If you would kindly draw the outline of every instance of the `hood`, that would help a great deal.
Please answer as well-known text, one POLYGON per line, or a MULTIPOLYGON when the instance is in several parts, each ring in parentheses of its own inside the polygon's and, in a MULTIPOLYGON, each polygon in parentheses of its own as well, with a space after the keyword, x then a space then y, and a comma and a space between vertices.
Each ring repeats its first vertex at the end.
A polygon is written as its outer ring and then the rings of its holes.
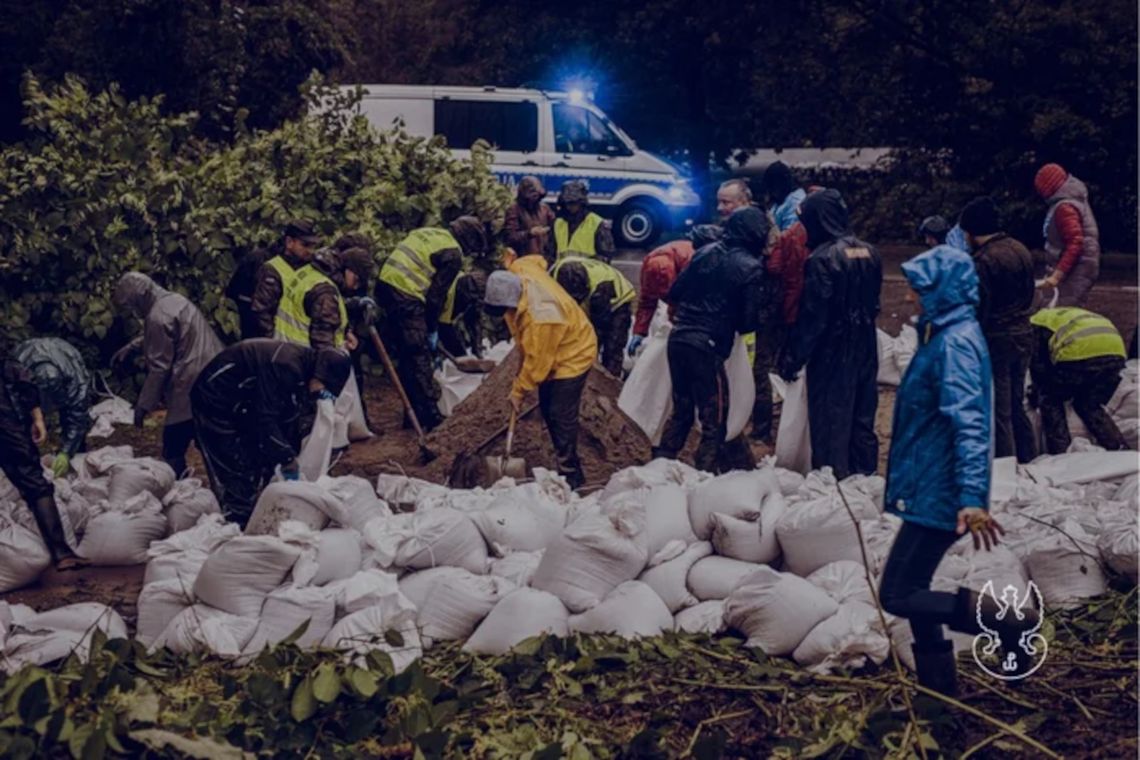
POLYGON ((767 167, 761 181, 761 191, 767 195, 773 202, 778 203, 782 201, 798 187, 790 168, 781 161, 775 161, 767 167))
POLYGON ((922 303, 923 313, 920 323, 930 323, 939 327, 959 320, 962 316, 973 312, 979 302, 978 279, 973 261, 967 253, 948 245, 940 245, 902 264, 903 272, 911 286, 919 295, 922 303))
POLYGON ((517 189, 516 197, 519 204, 526 208, 532 208, 538 204, 546 195, 546 191, 542 183, 538 177, 531 175, 527 175, 522 178, 519 183, 517 189))
POLYGON ((801 203, 799 216, 807 234, 807 245, 810 250, 848 234, 850 230, 849 213, 840 193, 833 189, 825 189, 811 194, 801 203))
POLYGON ((1063 201, 1076 201, 1088 206, 1088 190, 1085 184, 1074 176, 1069 175, 1056 192, 1048 198, 1048 203, 1053 204, 1063 201))
POLYGON ((731 214, 724 226, 723 241, 725 245, 731 248, 742 248, 757 256, 762 255, 767 246, 771 223, 767 215, 757 208, 751 206, 738 209, 731 214))
POLYGON ((460 245, 464 255, 473 256, 480 256, 489 252, 488 240, 483 223, 477 217, 468 215, 459 217, 450 223, 449 230, 460 245))
POLYGON ((694 250, 698 250, 709 244, 720 240, 724 233, 723 229, 720 225, 714 224, 699 224, 694 226, 687 232, 686 237, 692 244, 694 250))
POLYGON ((128 272, 121 277, 115 287, 112 298, 113 303, 118 310, 122 310, 141 318, 145 318, 157 300, 169 292, 161 287, 146 275, 138 272, 128 272))

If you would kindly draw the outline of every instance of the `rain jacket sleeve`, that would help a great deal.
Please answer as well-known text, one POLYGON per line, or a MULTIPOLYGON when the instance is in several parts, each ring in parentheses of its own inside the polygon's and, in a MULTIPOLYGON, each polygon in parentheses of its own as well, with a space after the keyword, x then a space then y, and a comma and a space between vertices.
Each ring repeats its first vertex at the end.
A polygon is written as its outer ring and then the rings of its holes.
POLYGON ((673 279, 671 263, 664 257, 653 257, 643 264, 640 280, 640 291, 633 331, 635 335, 646 336, 659 301, 667 296, 673 279))
POLYGON ((61 400, 58 405, 61 426, 63 449, 68 456, 74 456, 83 446, 87 432, 90 428, 92 422, 89 413, 91 387, 89 375, 84 371, 66 379, 66 387, 60 395, 61 400))
POLYGON ((17 411, 23 419, 31 409, 42 407, 41 394, 32 377, 18 362, 10 359, 4 361, 3 370, 3 382, 17 407, 17 411))
POLYGON ((512 387, 512 396, 519 398, 534 390, 551 376, 554 368, 557 347, 561 344, 569 326, 563 322, 535 322, 527 312, 517 313, 509 323, 513 325, 512 331, 523 355, 521 367, 512 387))
POLYGON ((175 356, 179 326, 175 316, 161 307, 151 309, 145 320, 143 340, 143 350, 147 373, 136 404, 137 408, 147 413, 157 409, 170 382, 175 356))
POLYGON ((828 324, 830 303, 833 295, 833 283, 827 260, 823 257, 808 257, 805 268, 804 285, 796 326, 795 336, 789 361, 788 371, 798 371, 807 362, 828 324))
POLYGON ((958 509, 969 507, 988 509, 990 479, 989 444, 991 432, 991 414, 986 391, 977 380, 983 375, 980 358, 972 344, 947 339, 943 347, 939 401, 939 410, 950 422, 953 429, 955 464, 954 481, 958 490, 958 509))
POLYGON ((1063 250, 1055 269, 1066 276, 1080 258, 1084 244, 1084 235, 1079 211, 1072 205, 1067 203, 1061 203, 1057 207, 1053 218, 1053 222, 1063 243, 1063 250))

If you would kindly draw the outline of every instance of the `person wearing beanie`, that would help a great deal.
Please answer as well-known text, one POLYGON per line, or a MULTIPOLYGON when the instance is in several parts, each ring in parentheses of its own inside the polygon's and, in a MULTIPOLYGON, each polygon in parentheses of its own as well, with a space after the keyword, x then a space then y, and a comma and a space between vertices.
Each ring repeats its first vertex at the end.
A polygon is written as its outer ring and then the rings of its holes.
POLYGON ((1024 387, 1033 349, 1032 330, 1028 319, 1033 309, 1035 290, 1032 256, 1025 246, 1002 230, 998 208, 990 197, 979 197, 968 203, 961 211, 959 225, 966 235, 978 278, 979 301, 977 316, 990 353, 994 386, 993 415, 995 438, 995 457, 1016 456, 1019 462, 1028 462, 1036 456, 1035 437, 1025 406, 1024 387))
POLYGON ((318 349, 344 347, 351 351, 356 349, 359 341, 350 329, 345 297, 365 290, 372 273, 372 257, 364 248, 351 248, 341 251, 326 247, 315 253, 310 263, 298 269, 285 281, 276 319, 275 338, 318 349))
POLYGON ((946 219, 938 214, 924 218, 916 230, 915 236, 929 248, 932 248, 945 243, 947 235, 950 230, 950 226, 946 219))
POLYGON ((533 256, 523 257, 511 265, 511 271, 495 271, 488 276, 484 298, 484 311, 490 316, 503 318, 522 356, 519 372, 512 385, 509 397, 512 414, 520 415, 526 395, 537 389, 539 405, 555 454, 557 470, 574 490, 586 483, 577 451, 580 400, 591 368, 597 355, 597 339, 586 314, 566 291, 546 272, 529 261, 539 257, 533 256))
MULTIPOLYGON (((264 258, 256 272, 249 298, 248 312, 251 322, 248 331, 243 323, 242 338, 273 337, 276 329, 276 318, 285 282, 298 270, 309 262, 313 253, 321 245, 321 238, 317 235, 314 224, 308 220, 296 219, 287 223, 279 243, 271 250, 252 254, 250 258, 251 265, 260 256, 264 258)), ((232 282, 240 308, 244 296, 239 285, 232 282)))
POLYGON ((1100 247, 1098 226, 1090 204, 1086 185, 1057 164, 1051 163, 1041 167, 1036 175, 1034 185, 1038 194, 1049 205, 1043 228, 1046 252, 1052 260, 1053 269, 1041 284, 1043 288, 1055 288, 1058 292, 1056 306, 1083 306, 1099 274, 1100 247))

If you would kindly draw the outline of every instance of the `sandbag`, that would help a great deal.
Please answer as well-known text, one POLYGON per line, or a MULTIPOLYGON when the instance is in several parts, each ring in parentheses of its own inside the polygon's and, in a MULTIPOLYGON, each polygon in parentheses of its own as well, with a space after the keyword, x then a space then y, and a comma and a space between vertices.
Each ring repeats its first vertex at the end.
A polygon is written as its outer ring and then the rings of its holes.
POLYGON ((600 494, 601 501, 605 502, 623 492, 669 485, 687 487, 712 477, 707 473, 703 473, 676 459, 657 457, 646 465, 627 467, 614 473, 600 494))
POLYGON ((240 617, 203 604, 195 604, 176 616, 150 647, 151 652, 165 648, 177 654, 207 653, 226 658, 235 658, 241 655, 243 650, 254 634, 259 624, 257 619, 240 617))
POLYGON ((394 516, 385 521, 384 527, 377 527, 377 521, 373 520, 365 527, 365 538, 376 551, 376 557, 390 566, 414 569, 442 566, 461 567, 479 575, 486 571, 488 553, 486 544, 479 530, 468 515, 450 508, 440 508, 421 513, 394 516))
POLYGON ((306 481, 314 482, 327 473, 330 465, 335 423, 335 406, 333 400, 323 399, 316 402, 316 411, 311 430, 303 442, 301 451, 297 457, 301 477, 306 481))
POLYGON ((170 466, 157 459, 146 457, 115 463, 109 469, 108 500, 114 505, 121 504, 145 491, 150 493, 160 500, 164 497, 174 484, 176 475, 170 466))
POLYGON ((874 607, 874 598, 866 577, 866 570, 861 563, 849 560, 840 560, 823 566, 806 577, 809 582, 821 589, 839 605, 857 602, 874 607))
POLYGON ((220 506, 214 493, 197 478, 186 478, 176 482, 163 499, 163 506, 167 521, 169 533, 175 533, 192 528, 197 524, 200 517, 207 514, 221 514, 220 506))
POLYGON ((725 631, 727 627, 724 620, 725 600, 709 600, 680 611, 674 617, 674 631, 681 633, 716 635, 725 631))
POLYGON ((415 609, 403 599, 401 604, 394 600, 389 603, 374 605, 343 618, 327 633, 322 646, 346 652, 355 660, 361 660, 371 651, 378 650, 387 653, 391 659, 396 673, 400 673, 421 656, 423 651, 419 633, 415 625, 415 609))
POLYGON ((740 584, 743 580, 765 566, 714 555, 698 560, 690 569, 687 581, 688 588, 697 599, 703 601, 726 599, 740 584))
POLYGON ((674 484, 662 484, 651 487, 622 492, 608 500, 602 499, 607 503, 613 503, 619 500, 627 500, 644 504, 646 519, 646 536, 649 564, 654 565, 664 561, 665 557, 659 555, 666 546, 674 542, 680 542, 684 547, 698 540, 689 518, 687 494, 683 488, 674 484))
POLYGON ((1099 552, 1093 539, 1075 522, 1066 520, 1061 527, 1067 535, 1051 532, 1035 541, 1025 560, 1025 566, 1030 576, 1041 592, 1048 608, 1071 608, 1077 606, 1085 599, 1101 595, 1107 591, 1107 583, 1099 563, 1099 552))
POLYGON ((1134 510, 1126 510, 1121 512, 1117 518, 1106 522, 1103 531, 1097 539, 1097 547, 1103 560, 1111 569, 1128 577, 1135 583, 1138 579, 1138 562, 1140 562, 1140 534, 1138 534, 1134 510))
POLYGON ((376 492, 387 504, 402 507, 415 507, 421 499, 437 496, 446 496, 448 492, 447 487, 438 484, 416 478, 400 475, 384 474, 377 476, 376 492))
POLYGON ((531 588, 520 588, 506 595, 491 611, 463 646, 465 652, 487 655, 500 655, 508 653, 512 647, 529 638, 541 635, 551 635, 563 637, 568 634, 568 611, 559 598, 550 593, 531 588))
MULTIPOLYGON (((776 531, 787 569, 796 575, 805 576, 826 564, 840 560, 862 561, 858 533, 841 497, 829 467, 809 475, 800 491, 790 500, 786 511, 776 524, 776 531)), ((877 519, 880 513, 866 494, 856 488, 844 487, 843 494, 858 520, 877 519)))
POLYGON ((509 580, 517 586, 528 586, 541 561, 544 551, 534 552, 514 552, 503 557, 491 560, 488 571, 489 574, 509 580))
MULTIPOLYGON (((764 522, 761 512, 746 513, 740 517, 715 512, 712 516, 713 528, 711 540, 717 554, 742 561, 767 564, 776 560, 779 555, 779 546, 775 536, 774 521, 768 524, 768 530, 764 531, 764 522)), ((771 512, 783 514, 783 502, 780 498, 769 503, 779 503, 779 509, 770 509, 771 512)))
POLYGON ((798 664, 810 668, 813 672, 827 673, 839 668, 852 669, 862 667, 868 659, 877 664, 881 664, 889 657, 890 643, 877 611, 873 606, 857 601, 840 604, 836 613, 816 625, 793 652, 793 657, 798 664))
POLYGON ((744 337, 738 334, 735 339, 731 353, 725 363, 725 372, 727 377, 729 396, 729 405, 726 423, 725 441, 731 441, 738 437, 750 421, 755 400, 756 390, 752 366, 744 337))
POLYGON ((641 428, 653 445, 658 445, 670 415, 672 406, 671 400, 672 386, 667 357, 668 330, 662 335, 653 335, 647 338, 633 367, 622 387, 618 400, 618 408, 641 428))
POLYGON ((443 417, 449 417, 456 406, 477 389, 486 375, 460 371, 452 362, 446 361, 434 373, 434 377, 439 386, 441 393, 436 405, 443 417))
POLYGON ((533 588, 554 593, 571 612, 582 612, 596 605, 611 591, 625 581, 634 579, 645 567, 647 558, 645 506, 621 502, 603 506, 600 512, 585 514, 570 524, 556 540, 548 546, 531 582, 533 588))
POLYGON ((1137 470, 1137 455, 1135 451, 1089 451, 1082 452, 1040 456, 1031 463, 1021 466, 1024 473, 1038 482, 1058 486, 1068 483, 1085 483, 1096 481, 1120 479, 1135 474, 1137 470))
POLYGON ((401 594, 397 579, 394 574, 375 569, 361 571, 346 579, 329 583, 326 587, 335 593, 338 617, 352 614, 376 606, 382 606, 392 609, 402 608, 406 606, 414 610, 414 606, 401 594))
POLYGON ((712 554, 713 548, 709 542, 699 542, 691 545, 678 557, 648 569, 641 574, 638 579, 654 590, 672 614, 684 608, 697 604, 698 600, 688 589, 687 581, 690 570, 696 562, 712 554))
POLYGON ((73 654, 85 663, 89 657, 92 639, 96 630, 100 631, 109 639, 127 638, 127 627, 118 613, 106 605, 95 603, 77 603, 36 614, 19 622, 20 628, 9 635, 4 642, 2 666, 9 675, 28 665, 43 665, 63 659, 73 654))
POLYGON ((133 449, 129 444, 119 446, 105 446, 93 451, 78 454, 72 458, 72 463, 81 478, 96 478, 100 476, 107 475, 115 464, 129 461, 134 459, 133 449))
POLYGON ((246 653, 258 653, 267 647, 275 646, 287 638, 307 622, 306 630, 294 642, 298 648, 307 649, 319 645, 334 625, 336 609, 336 591, 328 588, 316 586, 300 587, 286 585, 276 589, 266 596, 259 619, 259 624, 249 643, 243 648, 246 653))
POLYGON ((349 578, 361 569, 362 557, 361 544, 362 536, 354 530, 346 528, 339 529, 327 529, 320 532, 316 560, 317 569, 310 582, 312 585, 321 586, 333 581, 349 578))
POLYGON ((358 476, 348 475, 334 478, 328 477, 322 478, 318 483, 332 498, 323 500, 316 505, 328 515, 333 522, 340 526, 362 532, 369 520, 379 516, 390 516, 392 513, 387 504, 377 496, 370 482, 358 476))
POLYGON ((735 471, 707 480, 693 488, 689 495, 689 516, 693 531, 699 540, 710 540, 713 530, 712 515, 717 512, 738 517, 762 511, 770 500, 783 500, 776 477, 770 469, 746 471, 735 471))
POLYGON ((398 585, 399 590, 418 610, 424 606, 437 583, 444 578, 457 577, 464 577, 470 573, 462 568, 448 567, 435 567, 408 573, 399 578, 398 585))
POLYGON ((245 529, 246 535, 275 535, 281 523, 291 520, 299 521, 314 530, 320 530, 327 526, 333 514, 343 514, 345 509, 340 500, 326 489, 315 483, 300 481, 280 481, 269 484, 261 493, 245 529))
POLYGON ((556 517, 544 513, 534 505, 526 503, 507 491, 494 500, 487 509, 469 514, 494 555, 502 558, 512 552, 526 552, 542 550, 559 536, 564 527, 564 513, 556 517))
MULTIPOLYGON (((912 672, 916 670, 913 648, 914 639, 913 630, 906 618, 896 617, 888 619, 891 643, 901 663, 912 672)), ((972 651, 974 636, 966 633, 958 633, 946 628, 945 633, 946 637, 951 643, 955 654, 972 651)))
POLYGON ((767 654, 777 656, 791 654, 815 626, 835 613, 839 606, 821 590, 802 578, 766 568, 752 574, 728 597, 725 610, 725 620, 731 626, 740 630, 748 636, 748 646, 759 647, 767 654))
POLYGON ((260 613, 266 596, 281 584, 301 554, 301 550, 274 536, 254 536, 244 535, 232 539, 218 547, 208 558, 197 576, 194 586, 194 596, 203 603, 240 617, 256 618, 260 613))
POLYGON ((636 638, 656 636, 673 629, 673 616, 655 591, 646 584, 639 581, 627 581, 611 591, 601 603, 583 613, 570 616, 568 622, 570 632, 616 634, 624 638, 636 638))
POLYGON ((779 467, 805 474, 811 469, 811 450, 806 378, 806 369, 786 388, 777 431, 775 451, 776 462, 779 467))
POLYGON ((162 514, 159 502, 146 490, 126 501, 127 508, 132 508, 138 501, 144 504, 136 511, 108 511, 91 518, 76 553, 95 565, 106 566, 145 564, 148 559, 148 551, 152 542, 162 539, 167 533, 167 518, 162 514))
POLYGON ((163 540, 152 543, 147 555, 152 557, 191 550, 210 551, 242 533, 238 524, 226 522, 221 514, 203 515, 192 528, 173 534, 163 540))
POLYGON ((513 583, 494 576, 472 574, 464 571, 439 578, 431 587, 431 592, 418 608, 416 622, 426 641, 450 641, 466 639, 491 611, 500 600, 516 588, 513 583))
POLYGON ((45 543, 37 531, 33 531, 6 517, 0 517, 0 593, 6 593, 25 586, 35 581, 51 563, 51 557, 45 543))
POLYGON ((155 556, 148 561, 143 580, 144 585, 149 585, 160 582, 172 580, 177 580, 183 588, 191 591, 202 566, 209 556, 208 552, 197 549, 191 549, 180 552, 171 552, 155 556))
POLYGON ((194 603, 192 591, 177 578, 147 584, 141 589, 137 601, 136 639, 148 647, 159 638, 169 625, 171 621, 194 603))
POLYGON ((350 372, 349 377, 341 393, 334 402, 334 424, 332 442, 333 449, 344 448, 348 443, 365 440, 372 437, 373 433, 368 429, 364 414, 363 402, 360 395, 354 367, 350 372))

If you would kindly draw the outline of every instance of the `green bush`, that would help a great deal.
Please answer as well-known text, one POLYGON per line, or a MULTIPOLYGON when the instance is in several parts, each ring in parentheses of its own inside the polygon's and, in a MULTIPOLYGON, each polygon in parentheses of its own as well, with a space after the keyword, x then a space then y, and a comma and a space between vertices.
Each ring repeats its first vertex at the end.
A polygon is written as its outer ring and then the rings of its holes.
POLYGON ((369 236, 380 259, 412 228, 443 223, 469 212, 498 227, 511 196, 489 171, 492 156, 487 145, 475 144, 470 160, 454 160, 442 140, 411 137, 401 130, 378 131, 350 110, 354 100, 313 82, 309 102, 325 104, 322 113, 287 122, 273 131, 246 133, 224 146, 193 137, 196 114, 164 114, 161 99, 128 101, 116 87, 94 94, 75 78, 49 89, 30 76, 24 84, 29 140, 0 151, 0 311, 6 340, 19 340, 34 334, 52 334, 87 345, 105 357, 118 341, 109 294, 121 273, 140 269, 198 304, 223 335, 236 333, 236 312, 222 293, 240 254, 275 240, 285 219, 310 218, 327 238, 356 229, 369 236))

